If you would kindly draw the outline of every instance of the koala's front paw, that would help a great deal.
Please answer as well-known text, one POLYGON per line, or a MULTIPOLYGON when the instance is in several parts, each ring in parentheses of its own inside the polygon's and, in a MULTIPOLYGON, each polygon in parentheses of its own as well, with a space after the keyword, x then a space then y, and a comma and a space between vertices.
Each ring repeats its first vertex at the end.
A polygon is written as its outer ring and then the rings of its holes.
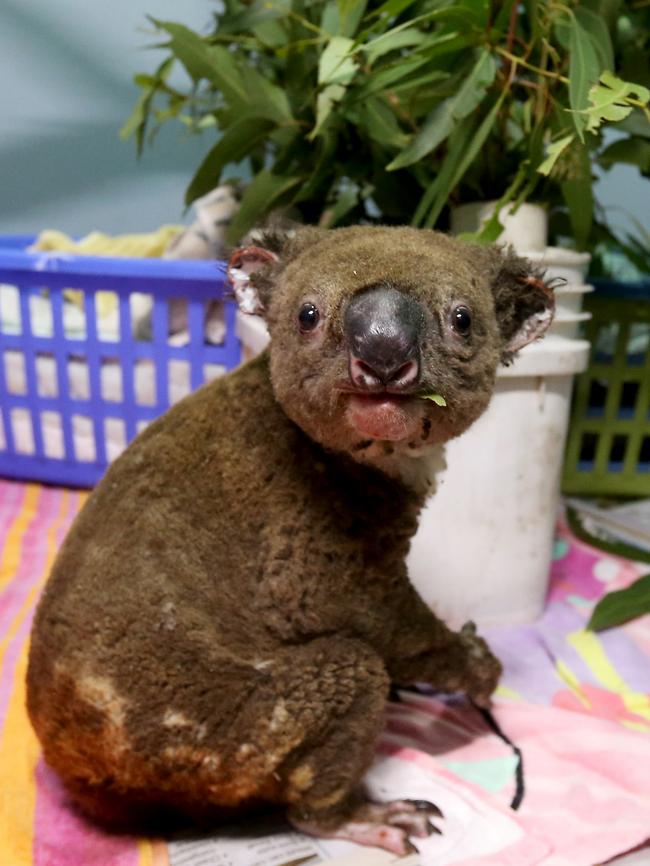
POLYGON ((466 655, 464 663, 465 671, 463 690, 480 706, 489 707, 490 697, 496 688, 502 672, 502 666, 498 659, 494 656, 484 639, 477 635, 475 623, 467 622, 458 634, 466 655))

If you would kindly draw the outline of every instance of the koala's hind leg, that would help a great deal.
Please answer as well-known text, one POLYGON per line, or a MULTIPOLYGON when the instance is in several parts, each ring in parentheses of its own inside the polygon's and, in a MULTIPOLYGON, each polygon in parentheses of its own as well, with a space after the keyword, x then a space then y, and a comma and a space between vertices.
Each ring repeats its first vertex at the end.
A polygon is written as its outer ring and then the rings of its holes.
POLYGON ((291 672, 286 680, 281 672, 274 683, 279 688, 280 700, 288 715, 288 730, 302 728, 304 736, 277 771, 283 785, 284 801, 289 804, 288 818, 296 828, 316 836, 346 839, 362 844, 382 847, 399 855, 414 850, 408 836, 424 837, 436 831, 428 817, 441 815, 436 807, 424 802, 398 801, 382 804, 368 802, 361 792, 361 779, 373 760, 376 742, 384 723, 384 712, 389 683, 383 662, 370 648, 360 642, 338 638, 325 638, 292 650, 289 659, 291 672), (296 692, 296 678, 300 686, 296 692))

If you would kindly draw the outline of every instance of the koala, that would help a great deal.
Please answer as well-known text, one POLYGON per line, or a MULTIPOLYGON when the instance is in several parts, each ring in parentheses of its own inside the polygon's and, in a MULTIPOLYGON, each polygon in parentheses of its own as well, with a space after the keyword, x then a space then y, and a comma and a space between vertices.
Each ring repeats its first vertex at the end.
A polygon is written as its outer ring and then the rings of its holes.
POLYGON ((487 703, 498 682, 501 666, 471 624, 452 632, 422 601, 409 581, 404 559, 446 442, 466 430, 488 405, 498 366, 545 330, 553 314, 553 293, 530 264, 505 248, 472 246, 433 231, 394 227, 353 227, 328 230, 306 227, 292 234, 273 232, 232 255, 229 276, 246 309, 265 316, 271 336, 268 352, 199 389, 146 428, 110 468, 81 511, 59 552, 34 621, 27 681, 29 714, 49 765, 60 775, 74 803, 89 816, 118 829, 179 815, 204 824, 268 804, 283 807, 292 825, 316 836, 345 838, 404 854, 413 849, 410 838, 429 835, 439 810, 423 801, 367 802, 361 786, 379 735, 391 684, 425 683, 487 703))

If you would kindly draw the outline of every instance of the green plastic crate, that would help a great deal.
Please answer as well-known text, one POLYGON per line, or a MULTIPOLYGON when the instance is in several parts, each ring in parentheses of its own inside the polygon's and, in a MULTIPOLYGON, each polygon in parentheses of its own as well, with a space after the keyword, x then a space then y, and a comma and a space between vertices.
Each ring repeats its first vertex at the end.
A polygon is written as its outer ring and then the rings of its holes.
POLYGON ((564 493, 594 496, 650 496, 650 280, 635 284, 603 283, 592 296, 587 296, 585 308, 593 314, 585 329, 585 335, 592 345, 589 367, 576 381, 565 461, 563 487, 564 493))

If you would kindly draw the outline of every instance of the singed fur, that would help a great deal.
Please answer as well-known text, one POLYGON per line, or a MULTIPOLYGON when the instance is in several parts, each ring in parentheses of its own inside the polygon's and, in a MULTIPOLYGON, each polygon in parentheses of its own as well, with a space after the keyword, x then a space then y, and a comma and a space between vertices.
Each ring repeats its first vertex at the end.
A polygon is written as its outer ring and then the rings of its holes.
POLYGON ((271 243, 281 258, 253 276, 266 309, 272 339, 270 352, 197 391, 152 424, 111 467, 76 520, 58 556, 35 619, 28 672, 28 709, 48 762, 59 773, 75 801, 98 820, 119 825, 129 818, 175 810, 195 818, 261 801, 286 804, 291 814, 329 827, 352 813, 357 785, 371 761, 390 682, 422 681, 487 700, 497 681, 500 665, 470 628, 454 634, 422 603, 408 580, 405 558, 427 487, 418 483, 418 461, 427 456, 439 460, 442 443, 466 429, 488 404, 498 363, 507 356, 509 342, 528 315, 550 303, 542 290, 519 279, 531 269, 510 254, 463 245, 441 235, 412 229, 352 228, 327 233, 309 229, 271 243), (447 409, 422 402, 419 441, 363 443, 349 426, 336 384, 348 374, 343 318, 346 303, 359 290, 385 281, 419 298, 429 316, 422 351, 423 387, 445 394, 447 409), (447 308, 456 299, 471 304, 476 325, 471 339, 459 342, 447 329, 447 308), (325 318, 313 340, 297 332, 295 312, 304 298, 317 298, 325 318))

